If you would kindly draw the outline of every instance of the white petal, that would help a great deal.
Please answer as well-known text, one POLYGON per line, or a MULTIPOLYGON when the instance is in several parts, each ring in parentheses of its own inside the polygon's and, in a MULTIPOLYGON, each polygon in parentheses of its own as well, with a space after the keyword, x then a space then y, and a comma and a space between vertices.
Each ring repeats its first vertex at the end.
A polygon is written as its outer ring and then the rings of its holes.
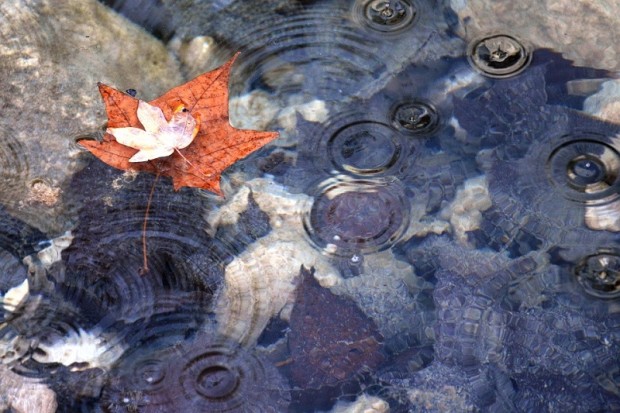
POLYGON ((136 149, 153 149, 158 147, 158 140, 153 134, 138 128, 130 127, 124 128, 108 128, 107 132, 113 135, 118 143, 136 149))
POLYGON ((196 120, 187 112, 182 112, 174 114, 174 115, 166 127, 161 129, 160 134, 160 140, 164 141, 174 148, 181 149, 187 147, 194 140, 194 129, 196 125, 196 120))
POLYGON ((138 105, 137 114, 138 118, 146 131, 153 133, 157 133, 159 129, 166 126, 167 122, 164 115, 162 111, 159 107, 153 106, 144 101, 140 100, 138 105))
POLYGON ((141 150, 132 156, 129 160, 129 162, 143 162, 154 159, 171 155, 174 151, 174 148, 159 148, 151 150, 141 150))

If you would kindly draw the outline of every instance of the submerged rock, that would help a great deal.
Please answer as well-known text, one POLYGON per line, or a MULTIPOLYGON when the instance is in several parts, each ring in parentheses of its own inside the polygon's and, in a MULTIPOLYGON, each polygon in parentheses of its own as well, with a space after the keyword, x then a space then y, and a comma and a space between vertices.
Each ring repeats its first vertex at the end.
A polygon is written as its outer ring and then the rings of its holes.
POLYGON ((18 413, 27 413, 31 412, 48 413, 53 413, 57 411, 58 404, 55 393, 44 384, 35 379, 19 375, 13 372, 5 366, 0 366, 0 388, 3 390, 0 398, 0 410, 18 413))
POLYGON ((213 232, 218 228, 233 224, 237 225, 253 199, 261 210, 268 214, 271 231, 251 244, 226 266, 222 292, 218 296, 216 311, 220 333, 249 347, 253 346, 273 316, 287 319, 290 312, 290 305, 294 299, 295 282, 301 266, 316 267, 323 275, 336 274, 335 270, 326 259, 305 240, 302 225, 302 216, 309 207, 310 199, 307 195, 290 193, 284 188, 267 179, 259 178, 249 182, 221 208, 210 213, 207 219, 213 232))
POLYGON ((477 367, 466 370, 452 366, 447 366, 439 362, 434 362, 426 368, 417 372, 406 378, 392 376, 388 374, 384 378, 385 382, 390 385, 388 392, 410 411, 427 413, 460 412, 499 411, 515 411, 510 399, 513 390, 510 381, 492 366, 477 367))

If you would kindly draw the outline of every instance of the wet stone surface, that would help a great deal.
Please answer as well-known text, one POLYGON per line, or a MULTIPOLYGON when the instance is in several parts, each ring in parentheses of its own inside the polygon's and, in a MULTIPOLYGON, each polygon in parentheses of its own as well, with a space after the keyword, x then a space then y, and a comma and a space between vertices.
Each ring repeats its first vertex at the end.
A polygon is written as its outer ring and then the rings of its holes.
POLYGON ((0 137, 0 411, 15 412, 366 412, 583 412, 620 411, 620 127, 618 123, 617 51, 611 46, 620 26, 612 4, 566 1, 315 0, 241 1, 151 0, 53 3, 42 0, 0 6, 0 74, 5 81, 0 137), (146 100, 220 64, 241 50, 230 75, 231 124, 248 128, 279 131, 281 138, 225 170, 222 179, 223 198, 198 189, 174 190, 169 178, 114 170, 74 145, 75 137, 99 138, 106 119, 94 85, 99 80, 146 100))

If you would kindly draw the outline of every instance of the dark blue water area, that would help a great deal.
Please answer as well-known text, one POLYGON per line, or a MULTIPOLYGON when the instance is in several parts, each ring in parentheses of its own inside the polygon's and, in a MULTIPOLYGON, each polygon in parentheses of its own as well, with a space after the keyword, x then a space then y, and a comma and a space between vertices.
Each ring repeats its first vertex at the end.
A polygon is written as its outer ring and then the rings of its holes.
POLYGON ((456 35, 457 16, 446 4, 431 0, 367 1, 141 1, 102 1, 165 43, 177 38, 211 35, 219 57, 242 50, 231 76, 231 98, 263 93, 279 105, 293 107, 294 128, 268 118, 267 129, 280 131, 282 137, 225 171, 225 199, 192 187, 175 191, 168 178, 119 172, 84 152, 84 166, 64 187, 60 201, 75 213, 68 243, 61 247, 59 234, 46 234, 0 206, 0 288, 4 310, 0 318, 0 368, 24 389, 46 388, 54 397, 58 412, 558 412, 620 412, 620 126, 586 112, 585 101, 613 73, 577 65, 553 49, 534 49, 509 33, 492 33, 469 44, 456 35), (326 116, 307 116, 298 104, 320 100, 326 116))

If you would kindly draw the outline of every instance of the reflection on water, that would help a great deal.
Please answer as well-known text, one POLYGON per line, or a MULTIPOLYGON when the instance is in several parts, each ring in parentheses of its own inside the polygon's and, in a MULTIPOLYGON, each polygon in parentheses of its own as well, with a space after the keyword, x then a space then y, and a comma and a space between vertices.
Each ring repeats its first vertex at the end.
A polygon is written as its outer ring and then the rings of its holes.
MULTIPOLYGON (((190 0, 81 2, 69 0, 57 12, 28 4, 0 22, 0 34, 27 33, 23 41, 8 44, 1 68, 17 91, 40 89, 40 102, 59 96, 77 101, 76 106, 59 99, 53 119, 37 105, 21 106, 25 118, 0 122, 0 297, 0 409, 21 412, 271 412, 620 411, 620 150, 616 80, 607 59, 592 61, 591 47, 570 49, 540 26, 547 21, 522 11, 514 27, 499 28, 476 21, 491 12, 468 1, 405 0, 263 1, 190 0), (231 76, 232 123, 279 131, 282 137, 225 172, 222 198, 188 187, 175 193, 169 180, 114 170, 73 146, 75 136, 98 135, 102 104, 94 97, 96 80, 136 90, 140 97, 167 89, 170 81, 215 67, 237 50, 242 50, 231 76), (120 75, 90 79, 93 48, 106 38, 105 65, 126 65, 109 44, 132 44, 133 62, 150 62, 130 70, 149 73, 148 86, 136 77, 128 86, 120 75), (95 15, 94 24, 76 28, 73 48, 54 49, 58 23, 95 15), (28 135, 24 119, 54 122, 48 137, 28 135), (55 73, 50 93, 32 83, 40 66, 55 73), (111 6, 155 35, 141 33, 111 11, 111 6), (24 24, 42 15, 54 30, 24 24), (125 27, 117 40, 109 41, 111 27, 125 27), (63 95, 63 83, 85 94, 63 95), (524 20, 542 36, 529 39, 524 20), (25 59, 35 55, 55 57, 44 63, 25 59), (36 29, 43 40, 26 47, 36 29), (25 79, 16 75, 25 64, 30 68, 25 79)), ((587 29, 586 44, 593 28, 570 25, 566 37, 587 29)))

